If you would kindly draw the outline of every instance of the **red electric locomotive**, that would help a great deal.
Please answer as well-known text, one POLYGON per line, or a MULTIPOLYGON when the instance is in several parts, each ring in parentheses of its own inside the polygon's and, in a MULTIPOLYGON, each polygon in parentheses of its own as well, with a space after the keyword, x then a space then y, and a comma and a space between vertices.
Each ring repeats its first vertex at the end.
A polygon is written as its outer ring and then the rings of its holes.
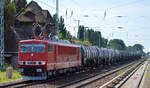
POLYGON ((57 42, 48 41, 44 40, 24 40, 19 42, 19 54, 18 52, 19 59, 18 64, 19 62, 19 70, 21 73, 23 77, 23 79, 28 80, 41 80, 49 78, 47 77, 49 76, 57 73, 61 73, 73 70, 76 68, 81 66, 81 59, 80 50, 80 46, 72 44, 65 44, 57 42))

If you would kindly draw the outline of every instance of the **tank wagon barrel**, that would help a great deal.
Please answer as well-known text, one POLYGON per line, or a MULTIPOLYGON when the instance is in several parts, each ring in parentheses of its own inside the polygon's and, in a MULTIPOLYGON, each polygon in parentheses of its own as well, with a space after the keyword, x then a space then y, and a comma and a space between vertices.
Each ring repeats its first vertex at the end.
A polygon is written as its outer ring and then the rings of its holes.
POLYGON ((122 51, 109 49, 105 48, 100 48, 93 46, 83 46, 82 44, 81 49, 81 54, 83 61, 82 59, 82 64, 86 66, 94 66, 92 65, 96 66, 100 64, 106 65, 110 65, 116 63, 130 60, 139 59, 141 56, 141 54, 133 52, 122 51))

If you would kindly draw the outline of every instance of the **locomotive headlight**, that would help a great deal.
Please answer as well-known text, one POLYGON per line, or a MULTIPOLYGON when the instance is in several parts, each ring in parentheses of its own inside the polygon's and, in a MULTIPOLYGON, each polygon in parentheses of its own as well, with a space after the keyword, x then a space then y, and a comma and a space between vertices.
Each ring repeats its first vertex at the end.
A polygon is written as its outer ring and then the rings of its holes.
POLYGON ((39 61, 39 65, 45 65, 47 63, 44 61, 39 61))
POLYGON ((23 61, 18 61, 19 66, 20 65, 24 65, 23 61))
POLYGON ((47 63, 44 61, 42 61, 41 64, 44 65, 47 63))

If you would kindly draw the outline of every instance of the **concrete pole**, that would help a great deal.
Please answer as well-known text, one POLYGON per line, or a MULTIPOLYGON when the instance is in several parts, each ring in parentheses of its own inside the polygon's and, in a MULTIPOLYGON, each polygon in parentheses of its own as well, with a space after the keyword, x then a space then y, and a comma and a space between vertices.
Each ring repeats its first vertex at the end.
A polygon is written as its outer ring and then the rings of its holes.
POLYGON ((3 9, 4 5, 0 0, 0 69, 2 69, 4 64, 4 7, 3 9))
POLYGON ((58 23, 59 19, 59 0, 56 0, 56 35, 58 33, 59 27, 59 21, 58 23))
MULTIPOLYGON (((73 20, 78 22, 77 26, 78 24, 78 30, 79 32, 80 20, 73 20)), ((77 35, 78 40, 79 39, 79 35, 81 34, 77 35)))

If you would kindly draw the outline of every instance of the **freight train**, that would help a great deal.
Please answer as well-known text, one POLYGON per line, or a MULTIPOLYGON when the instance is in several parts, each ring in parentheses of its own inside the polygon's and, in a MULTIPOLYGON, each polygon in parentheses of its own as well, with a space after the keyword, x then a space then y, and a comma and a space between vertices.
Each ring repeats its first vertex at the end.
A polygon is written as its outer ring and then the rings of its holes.
POLYGON ((118 64, 117 63, 126 61, 131 60, 139 59, 141 56, 141 54, 132 52, 130 52, 115 50, 104 48, 100 48, 95 46, 79 45, 68 43, 64 43, 51 41, 41 40, 37 40, 31 39, 33 40, 23 40, 19 42, 18 54, 19 60, 18 58, 18 63, 19 71, 21 72, 23 79, 28 80, 44 80, 53 75, 70 72, 74 71, 79 70, 82 68, 90 67, 94 67, 104 65, 118 64))

